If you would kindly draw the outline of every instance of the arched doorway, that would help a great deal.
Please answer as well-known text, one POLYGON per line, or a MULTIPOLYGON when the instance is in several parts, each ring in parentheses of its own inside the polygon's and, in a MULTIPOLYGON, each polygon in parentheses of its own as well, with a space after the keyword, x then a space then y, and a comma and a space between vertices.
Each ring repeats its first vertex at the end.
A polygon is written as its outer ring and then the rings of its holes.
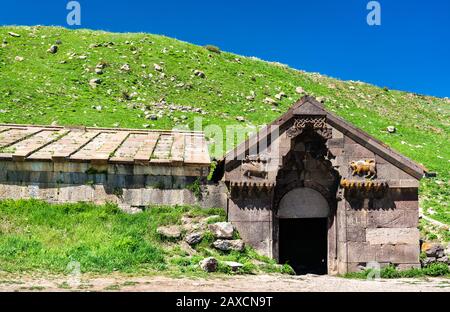
POLYGON ((327 274, 327 254, 328 218, 331 212, 327 199, 319 191, 306 187, 298 187, 286 193, 281 199, 278 206, 277 216, 279 224, 279 263, 289 263, 297 274, 304 274, 308 273, 319 274, 327 274))

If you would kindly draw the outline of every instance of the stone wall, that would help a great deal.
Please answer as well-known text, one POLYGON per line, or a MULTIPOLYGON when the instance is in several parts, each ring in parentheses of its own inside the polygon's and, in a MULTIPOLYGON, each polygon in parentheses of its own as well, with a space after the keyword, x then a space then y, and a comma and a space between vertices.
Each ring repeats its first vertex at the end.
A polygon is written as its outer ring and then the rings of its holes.
POLYGON ((371 151, 333 128, 333 139, 329 141, 330 150, 336 157, 333 162, 342 177, 356 181, 365 181, 364 177, 353 176, 349 166, 349 162, 361 159, 375 159, 377 174, 374 181, 382 181, 387 183, 388 189, 382 197, 356 198, 344 196, 338 208, 337 216, 338 226, 338 271, 341 273, 357 271, 363 268, 370 262, 376 261, 382 265, 393 264, 401 268, 420 267, 419 258, 420 252, 418 222, 419 217, 418 202, 418 190, 419 182, 415 178, 388 162, 377 154, 371 151))
POLYGON ((49 162, 20 162, 2 161, 0 165, 0 199, 40 199, 51 203, 84 202, 92 202, 98 204, 109 202, 115 203, 125 209, 134 208, 141 208, 151 205, 198 205, 202 207, 226 207, 226 195, 223 184, 209 184, 205 181, 203 169, 194 167, 176 167, 115 165, 97 166, 93 167, 90 163, 65 163, 61 164, 49 162), (189 188, 199 177, 203 182, 201 196, 192 192, 189 188))

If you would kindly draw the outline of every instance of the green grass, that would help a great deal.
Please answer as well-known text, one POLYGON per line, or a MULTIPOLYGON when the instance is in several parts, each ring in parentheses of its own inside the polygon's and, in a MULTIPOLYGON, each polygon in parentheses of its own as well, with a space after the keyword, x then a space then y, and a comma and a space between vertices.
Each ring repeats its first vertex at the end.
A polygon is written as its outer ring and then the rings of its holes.
MULTIPOLYGON (((283 65, 225 52, 217 53, 211 51, 212 46, 201 47, 162 36, 140 33, 120 34, 86 30, 69 30, 57 27, 0 27, 0 37, 4 42, 0 49, 0 122, 17 123, 76 125, 142 128, 146 126, 152 128, 170 129, 174 127, 193 127, 194 119, 202 117, 204 126, 216 125, 223 129, 228 125, 235 124, 237 116, 245 116, 244 126, 259 126, 272 121, 288 109, 301 96, 294 92, 299 85, 311 95, 324 98, 327 108, 439 175, 435 179, 423 180, 421 187, 421 204, 427 214, 431 208, 435 213, 432 217, 449 225, 450 140, 449 136, 450 102, 445 99, 392 90, 354 81, 342 81, 318 74, 296 70, 283 65), (203 109, 205 114, 192 111, 180 112, 154 106, 163 98, 169 103, 203 109), (288 95, 275 106, 263 103, 266 97, 273 97, 281 91, 288 95), (58 53, 52 55, 46 51, 57 40, 61 40, 58 53), (146 119, 142 109, 154 114, 162 113, 162 117, 155 120, 146 119), (93 71, 98 63, 107 64, 102 75, 98 75, 93 71), (95 90, 88 83, 91 78, 100 78, 102 82, 95 90), (398 128, 394 135, 384 131, 389 124, 398 128), (201 78, 193 75, 193 70, 202 70, 207 77, 201 78), (130 73, 119 70, 125 62, 131 66, 130 73), (162 65, 164 76, 153 68, 154 63, 162 65), (8 30, 18 33, 22 36, 16 39, 8 35, 8 30), (253 91, 256 95, 253 101, 246 99, 253 91), (16 56, 25 57, 22 62, 15 61, 16 56)), ((223 153, 210 144, 211 152, 218 157, 223 153)), ((214 141, 221 140, 206 131, 207 137, 214 141)), ((228 148, 237 143, 237 139, 228 144, 228 148)))
MULTIPOLYGON (((204 209, 184 206, 166 207, 162 206, 150 207, 141 213, 132 215, 121 212, 115 205, 110 204, 99 206, 83 203, 74 204, 54 205, 34 200, 0 201, 0 266, 3 271, 14 273, 31 272, 39 272, 61 274, 67 274, 68 264, 72 261, 79 261, 81 272, 88 273, 110 273, 115 271, 125 273, 165 273, 169 274, 190 273, 196 275, 204 273, 198 268, 198 262, 208 256, 215 256, 220 261, 228 260, 244 263, 244 268, 238 273, 254 273, 258 271, 251 261, 256 259, 264 262, 263 271, 283 272, 287 270, 276 265, 274 261, 259 255, 249 247, 242 253, 233 252, 229 253, 220 252, 211 247, 213 239, 211 233, 207 233, 201 243, 195 247, 197 254, 191 257, 174 242, 166 242, 156 232, 157 226, 180 224, 182 215, 201 216, 219 215, 219 220, 224 220, 224 211, 220 209, 204 209)), ((220 266, 220 272, 229 273, 226 267, 220 266)))
MULTIPOLYGON (((379 273, 381 278, 414 278, 430 276, 430 277, 443 276, 450 277, 450 270, 448 264, 438 263, 434 263, 422 268, 415 268, 404 270, 398 270, 393 266, 388 266, 381 269, 379 273)), ((347 278, 364 279, 368 278, 369 275, 373 277, 375 273, 373 269, 368 269, 361 272, 348 273, 343 276, 347 278)))

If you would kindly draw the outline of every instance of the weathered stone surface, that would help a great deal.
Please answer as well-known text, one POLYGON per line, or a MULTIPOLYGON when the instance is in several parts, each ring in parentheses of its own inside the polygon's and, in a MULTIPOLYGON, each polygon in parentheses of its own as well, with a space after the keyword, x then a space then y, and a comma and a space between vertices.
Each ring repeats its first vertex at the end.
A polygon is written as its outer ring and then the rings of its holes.
POLYGON ((389 262, 398 264, 401 263, 419 263, 419 249, 418 244, 403 244, 399 245, 387 244, 372 245, 365 242, 346 242, 347 250, 347 262, 368 262, 372 261, 383 262, 389 262))
POLYGON ((244 242, 241 240, 216 240, 213 244, 214 247, 220 250, 224 251, 228 251, 232 250, 237 251, 243 251, 245 246, 244 242))
POLYGON ((210 257, 202 260, 199 264, 202 269, 207 272, 214 272, 217 270, 218 262, 214 257, 210 257))
POLYGON ((225 261, 222 263, 231 268, 231 270, 235 272, 239 270, 238 269, 243 267, 243 264, 237 262, 229 261, 225 261))
POLYGON ((372 245, 383 244, 418 244, 420 237, 419 229, 415 228, 368 228, 366 231, 366 241, 372 245))
POLYGON ((157 233, 164 237, 169 238, 180 238, 181 236, 181 228, 178 226, 174 225, 172 226, 166 226, 158 227, 157 229, 157 233))
POLYGON ((375 261, 382 262, 389 262, 397 264, 404 263, 419 263, 419 258, 420 250, 417 242, 416 244, 393 245, 387 244, 376 247, 377 248, 375 261))
POLYGON ((245 243, 251 246, 260 253, 266 256, 270 257, 272 250, 272 226, 271 222, 244 222, 234 221, 233 223, 236 227, 239 233, 241 238, 245 241, 245 243))
POLYGON ((388 210, 370 210, 368 213, 368 227, 371 228, 381 227, 382 228, 414 228, 418 226, 419 213, 418 210, 409 209, 409 210, 392 209, 388 210))
POLYGON ((189 234, 185 237, 185 241, 190 245, 194 245, 200 243, 203 237, 203 234, 200 232, 195 232, 190 234, 189 234))
POLYGON ((366 230, 364 227, 358 226, 347 227, 346 239, 347 241, 358 242, 365 242, 366 240, 366 230))
POLYGON ((263 196, 258 197, 260 198, 252 198, 234 199, 229 201, 228 212, 228 219, 230 222, 239 221, 247 221, 251 222, 266 221, 271 221, 272 212, 268 206, 267 202, 270 198, 263 196))
POLYGON ((216 222, 218 223, 210 224, 209 227, 210 231, 211 230, 215 237, 220 238, 231 239, 233 236, 234 228, 232 224, 228 222, 216 222))

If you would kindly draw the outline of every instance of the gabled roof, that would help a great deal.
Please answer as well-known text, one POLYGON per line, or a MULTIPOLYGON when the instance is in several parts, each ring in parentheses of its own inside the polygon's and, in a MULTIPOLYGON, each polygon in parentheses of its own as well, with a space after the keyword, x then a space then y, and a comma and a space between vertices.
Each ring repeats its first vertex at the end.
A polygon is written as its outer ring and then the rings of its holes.
POLYGON ((134 164, 138 165, 191 166, 209 167, 210 161, 206 141, 202 132, 180 131, 169 131, 105 128, 45 126, 44 126, 0 124, 0 160, 23 161, 83 162, 88 162, 96 164, 134 164))
POLYGON ((395 151, 382 142, 363 131, 355 127, 343 119, 325 109, 323 105, 313 98, 309 96, 305 96, 293 105, 287 112, 247 140, 238 145, 235 149, 226 154, 224 160, 232 161, 234 159, 243 159, 242 155, 246 155, 249 150, 257 150, 252 147, 263 139, 271 135, 275 129, 279 127, 280 134, 284 131, 283 126, 293 118, 298 115, 322 115, 326 116, 328 124, 361 145, 383 158, 390 163, 414 177, 418 179, 422 178, 427 170, 424 167, 395 151))

